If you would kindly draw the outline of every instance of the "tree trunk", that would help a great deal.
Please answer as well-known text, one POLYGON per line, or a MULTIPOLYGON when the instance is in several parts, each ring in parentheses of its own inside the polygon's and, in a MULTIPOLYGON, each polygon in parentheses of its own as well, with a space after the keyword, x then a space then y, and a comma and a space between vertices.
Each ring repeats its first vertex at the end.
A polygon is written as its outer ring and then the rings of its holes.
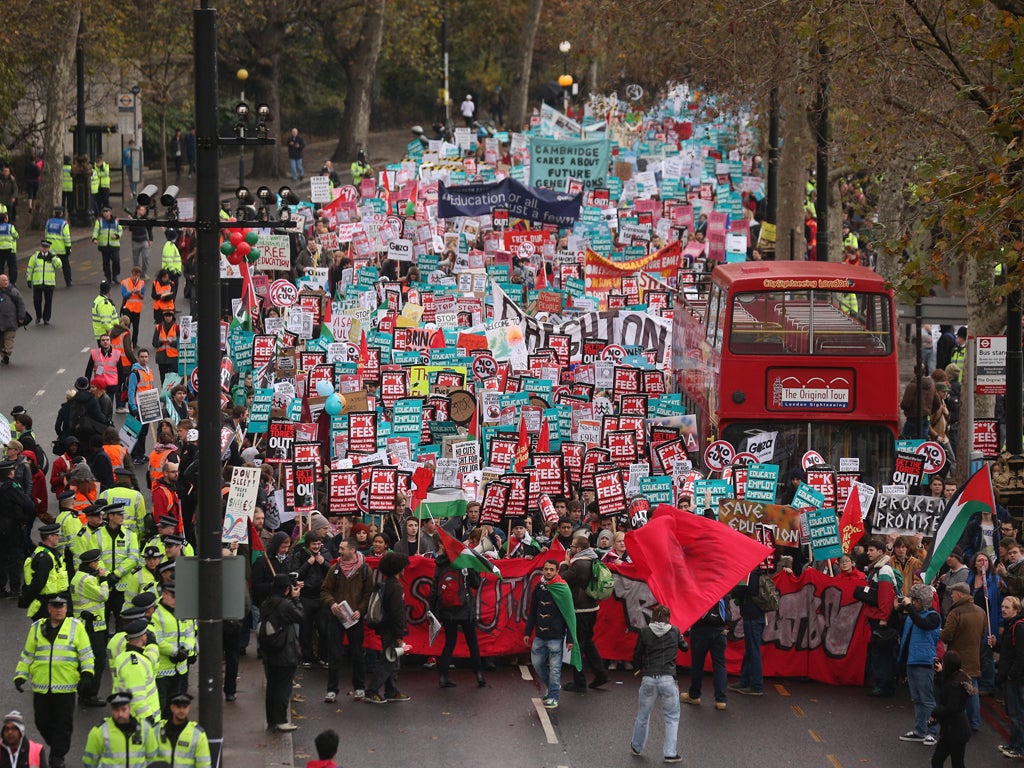
POLYGON ((519 60, 513 79, 509 113, 509 127, 513 130, 521 130, 526 121, 533 52, 544 0, 530 0, 524 21, 518 51, 519 60))
POLYGON ((372 94, 377 64, 383 40, 385 0, 369 0, 362 19, 361 43, 345 67, 348 82, 348 86, 341 123, 339 140, 331 160, 343 164, 352 162, 360 148, 366 148, 368 141, 372 94))
MULTIPOLYGON (((257 177, 281 178, 286 176, 286 140, 282 141, 282 129, 280 113, 279 75, 280 69, 280 52, 276 51, 268 57, 266 65, 257 68, 254 77, 255 82, 259 87, 256 98, 248 98, 255 119, 256 106, 260 103, 265 103, 269 106, 271 116, 268 125, 268 136, 278 138, 278 145, 258 146, 254 151, 251 175, 257 177)), ((308 177, 315 174, 308 168, 304 168, 308 177)))
MULTIPOLYGON (((64 141, 69 129, 69 118, 66 102, 59 98, 45 99, 45 123, 43 129, 43 146, 45 159, 38 198, 40 203, 34 210, 31 219, 31 229, 42 229, 54 206, 60 205, 62 190, 62 161, 64 154, 64 141)), ((50 78, 46 91, 52 94, 67 94, 73 92, 75 79, 74 64, 76 46, 82 10, 80 0, 70 4, 57 27, 51 29, 53 44, 45 48, 50 78)))
POLYGON ((807 170, 813 154, 813 143, 809 125, 806 116, 806 100, 793 82, 780 86, 781 133, 783 142, 780 152, 778 191, 779 198, 776 249, 776 260, 794 259, 802 260, 806 251, 806 241, 804 235, 804 204, 806 193, 807 170))
POLYGON ((167 113, 167 109, 166 105, 162 105, 159 110, 160 130, 161 166, 161 191, 166 189, 168 185, 168 149, 167 124, 166 117, 167 113))

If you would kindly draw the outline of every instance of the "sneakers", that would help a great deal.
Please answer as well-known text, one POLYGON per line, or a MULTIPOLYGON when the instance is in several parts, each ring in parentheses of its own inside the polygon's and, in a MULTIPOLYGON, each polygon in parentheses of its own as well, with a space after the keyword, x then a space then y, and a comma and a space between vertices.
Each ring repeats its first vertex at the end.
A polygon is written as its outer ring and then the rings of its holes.
POLYGON ((595 690, 600 689, 600 687, 606 684, 610 679, 609 675, 605 675, 604 677, 596 679, 589 684, 588 687, 595 690))
POLYGON ((998 748, 1000 752, 1004 757, 1012 759, 1024 759, 1024 752, 1012 749, 1009 745, 1000 745, 998 748))
POLYGON ((313 667, 313 663, 308 661, 303 661, 300 666, 304 669, 310 669, 313 667))
POLYGON ((937 743, 937 737, 931 734, 925 736, 921 743, 927 747, 935 746, 937 743))
POLYGON ((764 696, 764 691, 742 686, 738 684, 732 684, 728 686, 728 690, 742 695, 755 696, 764 696))
POLYGON ((727 709, 727 702, 715 702, 714 707, 716 710, 723 711, 727 709))
POLYGON ((436 668, 437 664, 437 657, 429 657, 421 667, 425 670, 432 670, 436 668))
POLYGON ((335 703, 337 700, 337 693, 333 691, 328 691, 323 700, 325 704, 326 703, 335 703))
POLYGON ((574 682, 569 682, 562 685, 562 690, 576 693, 585 694, 586 692, 586 685, 579 685, 574 682))
POLYGON ((411 700, 411 696, 405 694, 401 692, 397 692, 392 695, 387 697, 387 702, 406 702, 411 700))
POLYGON ((128 410, 127 406, 117 406, 119 407, 115 408, 115 413, 122 414, 127 414, 128 410))
POLYGON ((701 697, 691 698, 688 692, 685 691, 680 693, 680 701, 686 703, 693 705, 699 706, 701 703, 701 697))
POLYGON ((373 693, 369 695, 364 697, 363 700, 364 702, 372 704, 386 704, 388 700, 387 700, 382 697, 377 693, 373 693))
POLYGON ((292 723, 282 723, 276 725, 275 729, 279 732, 291 732, 297 730, 298 726, 292 723))
POLYGON ((630 753, 635 757, 641 757, 643 753, 630 743, 630 753))
POLYGON ((665 763, 677 763, 682 761, 682 757, 677 754, 670 757, 665 757, 664 760, 665 763))
POLYGON ((559 705, 558 701, 552 698, 545 698, 542 703, 546 710, 552 710, 557 709, 559 705))
POLYGON ((355 701, 362 701, 365 697, 365 689, 357 689, 349 693, 353 697, 355 701))
POLYGON ((905 742, 910 742, 923 743, 925 739, 925 736, 917 734, 915 731, 909 731, 899 737, 899 740, 905 742))

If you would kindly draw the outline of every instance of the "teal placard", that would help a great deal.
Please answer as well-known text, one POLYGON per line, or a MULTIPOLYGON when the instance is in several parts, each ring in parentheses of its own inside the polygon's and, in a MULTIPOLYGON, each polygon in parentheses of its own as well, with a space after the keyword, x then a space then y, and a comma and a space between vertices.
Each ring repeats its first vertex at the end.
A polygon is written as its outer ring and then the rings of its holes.
POLYGON ((641 494, 646 498, 653 508, 662 503, 672 505, 673 500, 672 477, 667 475, 658 475, 639 478, 639 489, 641 494))
POLYGON ((527 393, 539 395, 546 400, 550 400, 553 383, 551 380, 532 377, 522 379, 522 390, 527 393))
POLYGON ((273 388, 255 388, 249 411, 249 420, 248 431, 253 433, 260 434, 268 431, 270 414, 273 397, 273 388))
POLYGON ((746 500, 774 504, 776 499, 780 469, 778 464, 751 464, 747 466, 748 471, 744 497, 746 500))
POLYGON ((422 358, 419 351, 415 350, 392 350, 392 363, 397 365, 408 366, 422 364, 422 358))
POLYGON ((302 409, 302 399, 296 397, 289 402, 287 410, 287 418, 292 421, 297 423, 301 421, 302 409))
POLYGON ((588 140, 565 140, 530 138, 530 185, 563 192, 570 178, 581 180, 586 191, 606 186, 611 144, 606 139, 588 140))
POLYGON ((423 400, 419 398, 404 398, 395 402, 392 414, 391 429, 392 433, 405 435, 411 433, 419 434, 422 430, 423 408, 423 400))

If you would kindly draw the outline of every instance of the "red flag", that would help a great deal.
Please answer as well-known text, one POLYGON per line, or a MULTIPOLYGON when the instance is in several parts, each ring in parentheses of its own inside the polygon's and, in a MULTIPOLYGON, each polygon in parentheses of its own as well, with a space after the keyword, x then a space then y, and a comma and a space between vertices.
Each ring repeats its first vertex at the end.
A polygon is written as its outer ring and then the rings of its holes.
POLYGON ((622 568, 623 574, 645 581, 658 602, 670 608, 672 625, 687 629, 771 553, 771 549, 718 522, 661 503, 647 525, 626 534, 626 547, 635 567, 635 576, 622 568))
POLYGON ((367 365, 369 361, 368 346, 367 338, 365 330, 361 330, 361 335, 359 351, 359 364, 363 366, 367 365))
POLYGON ((518 437, 518 441, 513 464, 513 470, 516 474, 522 472, 528 462, 530 454, 530 443, 528 434, 525 423, 525 419, 521 415, 518 437))
POLYGON ((848 553, 852 551, 853 546, 861 539, 865 532, 859 494, 855 484, 849 494, 839 524, 840 541, 843 553, 848 553))
POLYGON ((255 563, 258 559, 266 554, 264 545, 260 536, 253 523, 251 517, 248 520, 248 533, 251 563, 255 563))
POLYGON ((537 446, 537 451, 540 453, 546 453, 550 451, 549 424, 548 419, 544 416, 542 423, 537 446))
POLYGON ((446 348, 446 343, 443 331, 444 330, 438 329, 431 335, 430 346, 431 349, 442 349, 446 348))
POLYGON ((546 268, 542 258, 538 268, 536 276, 534 288, 537 290, 544 290, 547 288, 546 275, 546 268))
POLYGON ((422 500, 426 497, 433 478, 433 471, 427 467, 419 467, 413 472, 412 479, 413 489, 410 507, 414 512, 422 500))

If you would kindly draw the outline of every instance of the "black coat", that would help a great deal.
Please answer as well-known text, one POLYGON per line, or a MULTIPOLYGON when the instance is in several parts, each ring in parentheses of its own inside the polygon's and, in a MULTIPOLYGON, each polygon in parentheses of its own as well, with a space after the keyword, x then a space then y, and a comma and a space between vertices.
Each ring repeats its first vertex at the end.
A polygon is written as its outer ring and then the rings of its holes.
POLYGON ((461 622, 470 621, 475 618, 475 605, 474 594, 479 589, 481 582, 480 573, 469 569, 461 569, 462 575, 465 585, 464 595, 465 599, 462 605, 458 607, 445 607, 440 604, 439 593, 439 587, 446 572, 460 572, 452 567, 445 557, 437 562, 435 569, 434 581, 431 588, 430 604, 435 615, 441 622, 461 622))
POLYGON ((277 651, 263 650, 263 660, 266 665, 274 667, 295 667, 299 664, 301 653, 295 625, 302 620, 303 610, 300 602, 296 599, 287 598, 280 594, 275 594, 266 599, 262 604, 260 610, 261 621, 269 620, 277 630, 287 632, 287 639, 283 649, 277 651))
POLYGON ((383 647, 393 646, 407 634, 407 619, 403 584, 396 577, 387 577, 383 584, 383 615, 382 622, 374 628, 381 637, 383 647))
POLYGON ((1024 614, 1019 614, 1008 619, 1004 619, 1002 623, 1003 630, 1000 637, 999 661, 996 676, 996 682, 1001 685, 1010 682, 1017 684, 1024 682, 1024 614))
POLYGON ((935 675, 935 694, 936 704, 931 714, 932 719, 938 723, 940 728, 940 739, 949 742, 967 742, 970 738, 971 733, 966 712, 966 706, 971 695, 970 688, 970 679, 962 671, 946 679, 942 673, 935 675))

